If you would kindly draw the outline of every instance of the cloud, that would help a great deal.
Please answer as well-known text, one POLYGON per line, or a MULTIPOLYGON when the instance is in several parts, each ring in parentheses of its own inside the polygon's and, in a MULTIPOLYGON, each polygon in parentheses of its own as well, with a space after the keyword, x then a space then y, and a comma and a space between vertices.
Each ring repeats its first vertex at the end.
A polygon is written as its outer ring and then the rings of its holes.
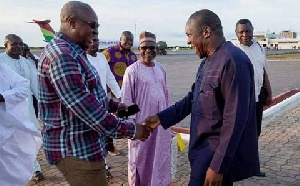
MULTIPOLYGON (((168 45, 186 45, 185 28, 185 24, 189 16, 195 11, 206 8, 211 10, 218 14, 222 22, 226 37, 233 35, 236 21, 242 18, 247 18, 251 20, 254 26, 256 31, 269 31, 279 32, 282 30, 290 29, 299 32, 300 28, 299 22, 300 12, 298 9, 300 5, 300 1, 296 0, 263 0, 265 1, 257 0, 184 0, 154 0, 150 1, 130 0, 86 0, 95 10, 99 18, 100 26, 100 36, 104 39, 110 39, 118 40, 122 31, 129 30, 133 32, 137 38, 141 31, 147 30, 155 33, 159 39, 167 41, 168 45)), ((37 37, 40 33, 38 27, 25 22, 35 19, 52 19, 51 25, 57 31, 60 23, 59 16, 62 5, 68 0, 44 0, 8 1, 1 0, 0 12, 4 16, 0 16, 0 23, 1 27, 0 34, 0 42, 9 33, 18 32, 23 39, 33 46, 42 46, 45 44, 42 40, 42 36, 37 37)))

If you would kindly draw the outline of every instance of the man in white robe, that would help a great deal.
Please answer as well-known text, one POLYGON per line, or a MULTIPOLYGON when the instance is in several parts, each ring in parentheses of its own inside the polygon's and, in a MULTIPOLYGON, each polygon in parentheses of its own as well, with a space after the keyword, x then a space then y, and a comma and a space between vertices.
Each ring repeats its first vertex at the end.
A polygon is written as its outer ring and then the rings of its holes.
MULTIPOLYGON (((5 37, 4 47, 5 45, 5 52, 0 54, 0 63, 3 63, 10 67, 13 71, 17 72, 19 75, 28 80, 29 80, 30 84, 30 96, 28 96, 28 102, 29 116, 32 123, 34 123, 38 130, 40 127, 38 121, 36 117, 35 112, 33 105, 33 99, 32 94, 37 98, 38 94, 37 93, 38 82, 37 81, 37 70, 34 65, 32 65, 30 61, 27 59, 21 56, 22 55, 23 47, 23 43, 22 39, 18 36, 14 34, 10 34, 5 37)), ((40 164, 36 160, 34 167, 35 173, 34 178, 36 181, 40 181, 44 179, 44 177, 41 171, 41 169, 40 164)))
POLYGON ((0 185, 5 185, 24 186, 29 182, 32 176, 34 162, 39 149, 41 145, 41 137, 40 133, 35 126, 30 120, 28 109, 28 102, 27 98, 29 94, 29 81, 21 77, 7 66, 0 62, 0 139, 0 185))

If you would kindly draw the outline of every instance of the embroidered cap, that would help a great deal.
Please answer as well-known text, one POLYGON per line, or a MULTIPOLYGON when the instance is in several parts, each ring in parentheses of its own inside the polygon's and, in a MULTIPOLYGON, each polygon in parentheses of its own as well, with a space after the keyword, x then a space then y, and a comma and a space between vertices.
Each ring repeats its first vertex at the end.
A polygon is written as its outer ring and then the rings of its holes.
POLYGON ((154 44, 155 46, 156 44, 156 38, 155 34, 154 34, 150 32, 145 31, 141 33, 139 38, 140 40, 140 46, 145 46, 145 42, 150 42, 154 44))

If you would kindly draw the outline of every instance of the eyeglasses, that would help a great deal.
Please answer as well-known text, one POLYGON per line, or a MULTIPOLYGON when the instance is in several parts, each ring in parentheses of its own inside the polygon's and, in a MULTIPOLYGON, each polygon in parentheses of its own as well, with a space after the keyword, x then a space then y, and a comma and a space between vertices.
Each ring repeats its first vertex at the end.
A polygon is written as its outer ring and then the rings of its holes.
POLYGON ((139 47, 143 50, 147 50, 147 49, 151 50, 155 50, 157 48, 154 46, 141 46, 143 47, 139 47))
POLYGON ((81 19, 75 18, 78 20, 89 25, 91 29, 96 29, 100 26, 98 22, 89 22, 81 19))

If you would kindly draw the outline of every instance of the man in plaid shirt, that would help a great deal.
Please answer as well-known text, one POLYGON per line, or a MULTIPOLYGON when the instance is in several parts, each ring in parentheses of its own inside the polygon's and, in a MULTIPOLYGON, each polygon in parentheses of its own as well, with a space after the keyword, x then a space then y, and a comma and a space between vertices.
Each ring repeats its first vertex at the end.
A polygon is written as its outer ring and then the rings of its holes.
POLYGON ((87 4, 77 1, 70 1, 64 5, 61 11, 61 25, 60 30, 49 44, 45 48, 41 55, 39 63, 39 105, 40 117, 44 123, 44 127, 42 132, 43 138, 43 147, 50 165, 56 165, 66 178, 70 185, 107 185, 104 163, 104 159, 106 155, 105 144, 105 135, 115 138, 122 138, 139 139, 143 141, 147 139, 149 132, 144 125, 123 121, 108 113, 108 109, 115 112, 120 104, 108 99, 104 90, 101 85, 100 79, 97 72, 87 59, 85 51, 91 43, 91 39, 99 25, 96 14, 92 8, 87 4))

